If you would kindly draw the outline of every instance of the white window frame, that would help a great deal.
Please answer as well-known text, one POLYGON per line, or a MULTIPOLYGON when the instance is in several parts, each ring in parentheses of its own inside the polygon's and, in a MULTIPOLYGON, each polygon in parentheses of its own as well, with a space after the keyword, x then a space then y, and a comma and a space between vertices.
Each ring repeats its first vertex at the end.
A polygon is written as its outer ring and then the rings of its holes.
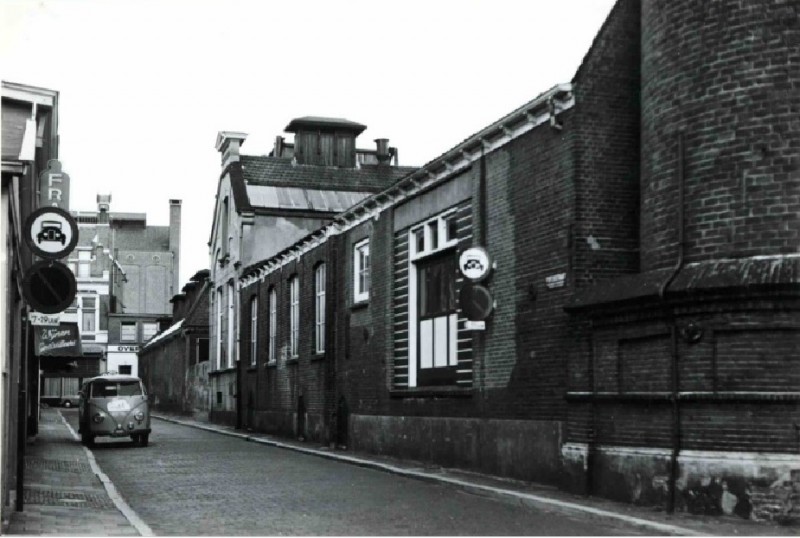
POLYGON ((268 295, 269 299, 269 331, 268 354, 268 363, 276 363, 276 349, 277 327, 277 293, 274 286, 270 288, 268 295))
POLYGON ((371 267, 369 243, 369 239, 365 239, 354 244, 353 249, 353 279, 354 301, 357 303, 369 300, 370 277, 371 267))
POLYGON ((157 322, 142 322, 142 342, 146 342, 154 336, 159 333, 159 327, 157 322), (148 336, 148 327, 154 327, 155 330, 148 336))
POLYGON ((290 303, 290 352, 292 357, 295 358, 299 356, 299 315, 300 311, 299 288, 299 277, 296 274, 289 279, 290 303))
POLYGON ((322 263, 315 268, 315 352, 322 355, 325 351, 326 305, 326 265, 322 263))
POLYGON ((138 325, 136 321, 120 321, 120 342, 128 343, 129 342, 134 343, 138 341, 138 325), (133 338, 128 339, 124 337, 124 333, 123 328, 127 326, 128 327, 133 326, 133 338))
POLYGON ((77 272, 76 276, 79 278, 91 278, 91 271, 92 251, 89 249, 80 249, 77 253, 78 257, 77 266, 77 272))
POLYGON ((216 290, 216 316, 217 320, 216 327, 216 369, 218 370, 222 369, 222 360, 221 353, 223 349, 222 334, 222 328, 225 321, 223 313, 223 299, 224 295, 223 288, 221 287, 216 290))
POLYGON ((257 366, 257 345, 258 333, 257 329, 258 311, 258 296, 252 296, 250 303, 250 350, 251 360, 250 362, 252 366, 257 366))
POLYGON ((233 281, 227 283, 228 303, 228 316, 227 323, 228 327, 227 342, 228 353, 227 362, 227 367, 232 368, 234 364, 235 342, 234 334, 236 334, 235 317, 235 298, 236 296, 233 281))
MULTIPOLYGON (((456 215, 457 208, 452 208, 411 227, 408 233, 409 255, 408 267, 409 283, 408 305, 409 317, 409 344, 408 387, 417 387, 417 366, 418 362, 417 351, 420 336, 417 329, 419 324, 418 307, 418 272, 416 263, 430 256, 458 245, 458 237, 448 238, 447 229, 448 220, 456 215), (415 239, 416 231, 423 230, 423 244, 420 250, 415 239), (436 248, 433 247, 432 238, 433 233, 438 237, 436 248)), ((456 317, 456 331, 458 325, 456 317)))
POLYGON ((76 297, 77 304, 76 309, 81 338, 84 335, 96 335, 100 332, 99 328, 100 314, 99 296, 94 294, 89 295, 80 295, 76 297), (90 331, 84 330, 84 318, 83 316, 84 312, 87 308, 84 303, 85 299, 94 299, 94 307, 91 309, 94 310, 94 330, 90 331))

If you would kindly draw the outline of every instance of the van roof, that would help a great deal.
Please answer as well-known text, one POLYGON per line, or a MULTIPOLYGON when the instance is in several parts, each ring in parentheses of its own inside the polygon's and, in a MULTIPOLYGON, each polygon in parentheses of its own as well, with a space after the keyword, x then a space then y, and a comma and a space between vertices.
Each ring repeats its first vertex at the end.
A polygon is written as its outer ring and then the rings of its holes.
POLYGON ((142 380, 138 377, 130 375, 118 374, 107 374, 103 375, 100 375, 86 380, 85 382, 88 383, 101 380, 114 381, 140 381, 142 380))

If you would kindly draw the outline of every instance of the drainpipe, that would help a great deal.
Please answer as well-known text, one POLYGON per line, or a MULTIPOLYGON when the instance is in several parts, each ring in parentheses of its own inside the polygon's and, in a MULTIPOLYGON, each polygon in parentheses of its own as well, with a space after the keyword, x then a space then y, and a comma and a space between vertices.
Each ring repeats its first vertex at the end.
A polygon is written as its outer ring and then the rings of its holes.
POLYGON ((667 279, 662 284, 659 291, 659 297, 664 307, 670 327, 671 349, 671 393, 672 415, 672 448, 670 462, 670 472, 668 486, 668 492, 667 513, 673 513, 675 508, 676 494, 676 485, 678 474, 678 458, 680 451, 680 416, 679 393, 679 365, 678 330, 674 314, 668 306, 666 295, 668 288, 673 282, 684 265, 685 243, 685 218, 684 213, 685 179, 685 159, 684 132, 680 129, 677 134, 677 175, 678 197, 677 209, 678 213, 678 256, 674 267, 667 279))

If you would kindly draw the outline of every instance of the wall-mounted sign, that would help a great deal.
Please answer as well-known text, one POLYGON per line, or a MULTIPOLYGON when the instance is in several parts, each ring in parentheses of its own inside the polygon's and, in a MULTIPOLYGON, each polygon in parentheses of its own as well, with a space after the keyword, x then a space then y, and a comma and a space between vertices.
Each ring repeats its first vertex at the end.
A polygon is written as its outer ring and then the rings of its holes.
POLYGON ((106 350, 110 353, 114 352, 123 353, 136 353, 140 351, 140 346, 136 345, 109 345, 106 350))
POLYGON ((53 261, 41 261, 34 264, 26 272, 23 279, 23 294, 28 304, 38 312, 46 314, 54 314, 63 311, 71 305, 76 295, 76 282, 72 271, 62 263, 53 261))
POLYGON ((485 330, 486 326, 486 321, 470 321, 468 320, 464 322, 464 328, 467 330, 485 330))
POLYGON ((35 343, 36 356, 53 356, 76 357, 82 355, 80 336, 77 323, 63 323, 56 327, 34 327, 35 343))
POLYGON ((566 273, 560 273, 552 275, 545 277, 547 289, 553 289, 563 287, 565 284, 566 277, 566 273))
POLYGON ((71 252, 77 244, 78 238, 78 228, 75 219, 65 210, 55 207, 42 207, 33 212, 26 221, 24 235, 26 241, 35 254, 46 259, 57 259, 62 258, 71 252))
POLYGON ((69 175, 62 171, 62 164, 57 160, 50 160, 48 163, 48 168, 42 171, 39 176, 40 196, 40 207, 57 207, 65 210, 69 210, 69 203, 70 181, 69 175))
POLYGON ((61 317, 60 313, 51 314, 47 314, 38 312, 29 312, 29 320, 32 326, 59 326, 61 317))
POLYGON ((470 247, 463 251, 459 257, 459 269, 466 278, 472 281, 480 281, 487 277, 491 269, 491 261, 488 253, 483 247, 470 247))
POLYGON ((469 321, 482 321, 488 318, 492 311, 494 302, 490 291, 485 287, 481 285, 468 283, 463 286, 459 294, 459 306, 469 321))

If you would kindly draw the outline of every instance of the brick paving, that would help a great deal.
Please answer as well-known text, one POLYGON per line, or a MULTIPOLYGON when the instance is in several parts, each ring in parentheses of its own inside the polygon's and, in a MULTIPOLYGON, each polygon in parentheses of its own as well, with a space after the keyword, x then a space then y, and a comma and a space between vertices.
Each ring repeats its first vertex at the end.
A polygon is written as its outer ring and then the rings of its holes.
POLYGON ((117 507, 100 478, 92 469, 89 454, 75 437, 57 409, 43 409, 37 437, 26 446, 23 505, 23 512, 12 512, 8 527, 2 530, 4 535, 103 536, 139 536, 140 532, 117 507))

